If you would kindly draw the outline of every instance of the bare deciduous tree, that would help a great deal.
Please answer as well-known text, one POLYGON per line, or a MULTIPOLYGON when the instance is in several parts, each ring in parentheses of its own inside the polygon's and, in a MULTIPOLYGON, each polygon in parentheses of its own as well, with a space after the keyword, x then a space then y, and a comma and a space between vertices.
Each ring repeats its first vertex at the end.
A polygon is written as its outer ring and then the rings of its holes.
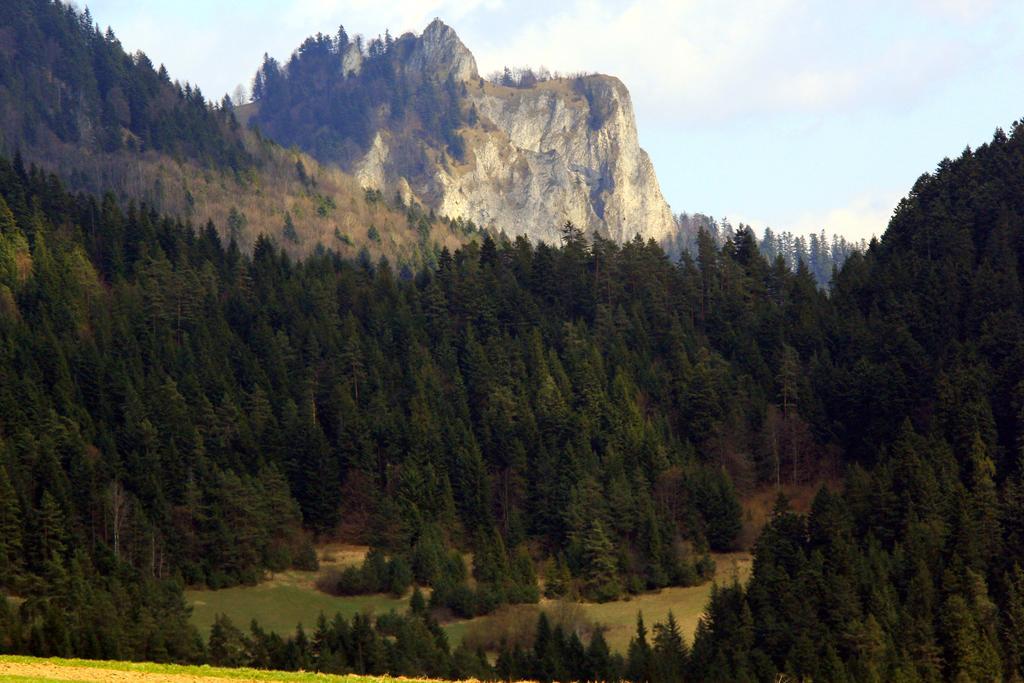
POLYGON ((116 558, 120 559, 120 547, 122 534, 130 513, 130 501, 127 493, 120 481, 116 480, 110 484, 108 491, 108 501, 114 554, 116 558))

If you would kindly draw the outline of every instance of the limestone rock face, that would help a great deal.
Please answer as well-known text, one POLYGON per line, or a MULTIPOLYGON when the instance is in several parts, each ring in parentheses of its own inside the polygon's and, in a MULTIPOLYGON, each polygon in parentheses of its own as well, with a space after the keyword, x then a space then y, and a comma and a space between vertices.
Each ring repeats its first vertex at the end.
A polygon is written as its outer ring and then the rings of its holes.
POLYGON ((673 230, 674 220, 660 189, 650 158, 639 146, 634 115, 628 91, 617 78, 593 75, 576 81, 555 80, 527 89, 487 87, 471 96, 480 117, 497 129, 480 136, 482 144, 469 144, 468 169, 451 175, 441 212, 453 215, 465 214, 486 227, 527 226, 532 237, 556 240, 563 222, 569 219, 588 232, 595 231, 620 242, 639 234, 659 239, 673 230))
POLYGON ((467 82, 478 78, 477 65, 474 57, 461 41, 454 30, 438 18, 429 24, 415 43, 408 60, 408 67, 443 81, 451 74, 457 82, 467 82))
POLYGON ((368 152, 353 170, 354 175, 363 187, 382 189, 405 179, 400 177, 389 178, 388 170, 390 151, 383 139, 382 133, 378 132, 374 137, 373 142, 368 152))
POLYGON ((440 214, 470 219, 483 228, 555 243, 567 219, 586 231, 624 242, 638 234, 660 240, 674 232, 674 217, 661 192, 651 160, 639 146, 633 108, 627 88, 616 78, 600 75, 546 81, 529 88, 510 88, 483 81, 478 75, 474 58, 451 29, 436 19, 411 48, 406 66, 440 78, 451 74, 464 84, 465 110, 476 110, 470 126, 461 129, 466 151, 461 161, 418 140, 415 132, 380 130, 367 153, 352 169, 364 184, 390 192, 410 193, 440 214))
POLYGON ((361 70, 363 58, 362 54, 358 47, 354 44, 350 44, 342 57, 342 75, 358 74, 361 70))

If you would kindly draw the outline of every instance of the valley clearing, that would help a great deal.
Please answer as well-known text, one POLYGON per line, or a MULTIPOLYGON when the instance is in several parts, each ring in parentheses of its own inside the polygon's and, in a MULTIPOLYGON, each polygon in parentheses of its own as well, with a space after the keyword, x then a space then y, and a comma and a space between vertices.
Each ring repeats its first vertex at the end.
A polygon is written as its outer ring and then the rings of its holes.
MULTIPOLYGON (((328 569, 359 564, 366 552, 366 546, 337 545, 320 547, 321 569, 317 572, 291 570, 279 573, 255 586, 240 586, 217 590, 187 590, 186 595, 192 611, 191 621, 206 638, 217 614, 224 614, 245 632, 254 618, 264 628, 284 636, 293 635, 299 622, 308 630, 314 628, 320 612, 329 619, 337 612, 348 618, 357 613, 384 614, 392 610, 403 612, 408 608, 408 597, 396 598, 384 594, 337 597, 320 592, 315 586, 318 575, 328 569)), ((612 650, 624 654, 635 632, 637 613, 642 612, 648 627, 666 619, 670 609, 678 621, 687 642, 692 643, 697 624, 709 600, 713 581, 696 586, 667 588, 606 603, 573 603, 586 621, 605 628, 605 637, 612 650)), ((729 585, 735 579, 745 584, 751 569, 751 555, 745 552, 711 554, 716 565, 715 580, 719 585, 729 585)), ((471 632, 485 632, 502 628, 494 614, 467 620, 441 621, 453 649, 471 632)), ((556 601, 542 600, 540 604, 515 606, 513 610, 530 612, 529 622, 535 622, 537 609, 551 610, 560 607, 556 601)))

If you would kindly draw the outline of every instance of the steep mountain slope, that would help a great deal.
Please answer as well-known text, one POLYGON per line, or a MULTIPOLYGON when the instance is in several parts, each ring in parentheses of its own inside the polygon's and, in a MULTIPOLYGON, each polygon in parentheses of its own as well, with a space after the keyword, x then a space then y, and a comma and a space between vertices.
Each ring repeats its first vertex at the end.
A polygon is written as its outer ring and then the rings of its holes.
POLYGON ((663 197, 650 159, 639 146, 634 114, 628 91, 618 79, 599 75, 552 79, 521 88, 488 83, 478 75, 475 59, 450 27, 435 19, 422 34, 372 40, 365 53, 359 43, 351 43, 342 28, 337 37, 318 36, 307 40, 284 67, 268 58, 257 74, 249 121, 282 144, 296 144, 323 161, 339 162, 365 185, 421 202, 442 214, 467 218, 480 226, 549 241, 557 240, 562 223, 569 219, 584 230, 622 241, 638 234, 660 240, 674 230, 674 219, 663 197))
POLYGON ((209 103, 198 88, 173 82, 163 66, 156 68, 145 54, 127 55, 112 31, 100 32, 88 11, 80 13, 68 5, 44 0, 0 3, 0 145, 11 155, 18 151, 25 160, 61 175, 73 188, 94 193, 112 192, 121 202, 132 200, 201 225, 212 219, 225 242, 234 238, 243 250, 250 251, 260 233, 271 236, 293 255, 309 254, 320 246, 353 258, 364 248, 373 259, 384 254, 396 262, 412 265, 434 261, 443 246, 455 247, 467 240, 467 226, 450 224, 366 192, 358 180, 334 167, 323 167, 301 152, 286 150, 238 125, 231 102, 209 103))
POLYGON ((110 29, 104 34, 94 25, 88 10, 80 14, 69 5, 41 0, 0 3, 0 137, 7 148, 29 146, 43 154, 55 154, 70 147, 99 153, 123 150, 152 150, 235 169, 243 169, 252 163, 239 134, 233 130, 226 112, 209 109, 199 89, 173 83, 163 66, 158 71, 144 54, 127 55, 110 29))

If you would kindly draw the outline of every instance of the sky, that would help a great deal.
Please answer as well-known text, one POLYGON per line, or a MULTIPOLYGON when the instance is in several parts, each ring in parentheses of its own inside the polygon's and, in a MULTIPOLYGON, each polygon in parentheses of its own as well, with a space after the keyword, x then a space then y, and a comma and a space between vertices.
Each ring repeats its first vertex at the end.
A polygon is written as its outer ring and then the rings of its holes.
POLYGON ((600 72, 618 76, 632 92, 641 144, 652 157, 664 195, 675 212, 698 212, 755 226, 805 233, 824 229, 856 240, 882 234, 897 202, 921 174, 933 170, 940 160, 989 141, 997 127, 1009 128, 1024 112, 1024 2, 1017 0, 561 0, 250 0, 239 2, 209 0, 93 0, 87 4, 97 24, 112 27, 126 49, 143 51, 156 63, 165 63, 173 78, 198 84, 208 99, 218 99, 241 83, 248 85, 265 52, 284 61, 308 34, 335 32, 342 23, 350 35, 419 32, 436 16, 452 26, 475 56, 484 76, 506 65, 541 67, 560 72, 600 72))

